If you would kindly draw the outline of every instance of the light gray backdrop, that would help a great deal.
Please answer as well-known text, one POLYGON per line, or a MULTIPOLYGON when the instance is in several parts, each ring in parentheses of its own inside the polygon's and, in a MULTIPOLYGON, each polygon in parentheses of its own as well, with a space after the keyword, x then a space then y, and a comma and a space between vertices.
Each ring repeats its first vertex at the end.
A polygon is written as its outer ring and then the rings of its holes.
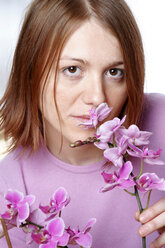
MULTIPOLYGON (((141 31, 144 44, 145 53, 146 57, 146 69, 145 92, 156 92, 165 93, 165 38, 165 0, 126 0, 132 10, 139 25, 141 31)), ((0 98, 2 97, 8 77, 11 65, 12 58, 18 35, 23 19, 25 11, 27 6, 32 0, 0 0, 0 98)))

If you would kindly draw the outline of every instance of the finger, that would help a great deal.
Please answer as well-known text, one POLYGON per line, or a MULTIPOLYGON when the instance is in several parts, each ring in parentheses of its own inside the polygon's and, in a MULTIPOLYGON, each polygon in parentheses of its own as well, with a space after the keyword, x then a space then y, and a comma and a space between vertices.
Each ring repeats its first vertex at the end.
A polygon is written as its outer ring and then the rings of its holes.
POLYGON ((144 237, 145 236, 165 226, 165 212, 163 212, 163 213, 159 215, 150 221, 144 224, 139 228, 139 232, 140 236, 144 237))
POLYGON ((159 248, 163 247, 164 244, 165 246, 165 232, 163 233, 156 239, 151 243, 150 248, 159 248))
POLYGON ((139 221, 140 213, 139 209, 138 211, 136 211, 134 218, 135 216, 135 220, 139 221))
POLYGON ((165 198, 163 198, 157 202, 149 208, 141 213, 140 217, 139 218, 139 219, 141 223, 145 223, 151 220, 162 213, 163 212, 165 211, 165 198))

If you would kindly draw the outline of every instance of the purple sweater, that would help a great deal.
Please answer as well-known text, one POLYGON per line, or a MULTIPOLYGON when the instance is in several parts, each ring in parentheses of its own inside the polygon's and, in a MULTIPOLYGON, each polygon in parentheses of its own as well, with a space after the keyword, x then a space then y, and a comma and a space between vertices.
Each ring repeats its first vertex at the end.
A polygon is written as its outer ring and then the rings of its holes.
MULTIPOLYGON (((36 195, 36 200, 31 209, 35 209, 39 203, 47 204, 51 196, 59 186, 63 186, 67 191, 71 199, 70 203, 63 211, 62 215, 65 222, 66 226, 76 227, 79 225, 80 229, 85 226, 89 218, 94 217, 98 220, 91 230, 93 238, 92 248, 137 248, 141 247, 141 238, 138 236, 137 231, 140 224, 135 221, 134 216, 135 211, 138 209, 136 201, 133 196, 131 196, 120 189, 116 188, 109 192, 105 193, 99 193, 99 190, 104 184, 101 172, 104 161, 98 163, 82 166, 76 166, 65 163, 54 157, 46 148, 41 146, 39 151, 28 157, 16 157, 20 150, 18 149, 6 156, 0 163, 0 212, 4 209, 4 201, 2 196, 6 192, 8 188, 16 189, 28 194, 32 194, 36 195)), ((161 159, 165 161, 165 96, 158 94, 148 94, 146 97, 141 123, 141 130, 151 131, 153 134, 151 138, 150 148, 154 149, 163 148, 161 159)), ((33 247, 39 247, 34 243, 26 247, 26 236, 23 231, 15 228, 10 231, 13 248, 33 247)), ((144 170, 150 172, 156 172, 159 177, 165 177, 165 166, 157 166, 145 165, 144 170)), ((154 191, 151 195, 151 204, 161 198, 165 196, 165 192, 158 191, 154 191)), ((147 237, 147 247, 149 247, 149 243, 157 236, 156 232, 147 237)), ((139 160, 133 159, 133 163, 135 170, 139 171, 139 160)), ((4 237, 0 241, 0 248, 7 248, 4 237)), ((145 196, 142 203, 146 204, 146 198, 145 196)))

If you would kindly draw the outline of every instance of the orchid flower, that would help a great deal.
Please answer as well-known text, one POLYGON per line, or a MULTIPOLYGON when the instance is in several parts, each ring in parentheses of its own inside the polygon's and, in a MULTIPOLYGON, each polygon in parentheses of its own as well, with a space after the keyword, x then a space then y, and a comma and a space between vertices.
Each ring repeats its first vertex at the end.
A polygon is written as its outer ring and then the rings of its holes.
POLYGON ((149 150, 147 147, 142 149, 142 150, 137 147, 134 147, 134 150, 132 150, 128 149, 127 151, 130 156, 137 157, 143 159, 145 163, 151 164, 164 165, 165 163, 157 158, 161 157, 160 156, 162 150, 160 149, 158 149, 158 151, 149 150))
POLYGON ((118 187, 124 189, 128 188, 135 185, 135 181, 134 183, 133 178, 129 178, 131 173, 133 169, 132 163, 129 161, 127 161, 120 169, 118 173, 116 172, 112 173, 114 174, 108 173, 107 174, 104 170, 102 173, 102 175, 106 184, 106 185, 99 191, 104 192, 111 190, 116 187, 118 187))
POLYGON ((18 224, 23 222, 29 217, 30 211, 30 207, 33 203, 35 201, 35 197, 34 195, 30 195, 24 196, 23 193, 16 190, 12 190, 10 188, 5 196, 5 199, 10 203, 7 205, 8 209, 5 213, 1 214, 1 216, 3 219, 10 220, 10 221, 15 218, 16 215, 18 224))
POLYGON ((140 178, 137 181, 137 186, 140 191, 144 192, 154 189, 162 190, 165 191, 165 181, 162 177, 161 179, 154 173, 146 173, 142 174, 140 178))
POLYGON ((123 156, 123 152, 122 147, 114 147, 112 148, 106 149, 103 154, 107 161, 109 161, 116 167, 122 168, 120 167, 122 167, 124 163, 123 156))
POLYGON ((133 124, 129 126, 128 129, 124 128, 123 127, 120 131, 123 136, 128 143, 129 144, 131 145, 132 144, 136 146, 148 145, 149 143, 149 139, 152 134, 151 132, 144 131, 140 131, 138 127, 135 125, 133 124))
POLYGON ((61 210, 69 204, 70 200, 70 199, 67 194, 66 190, 62 187, 59 187, 53 195, 50 200, 50 205, 48 205, 44 206, 40 204, 39 209, 40 207, 41 211, 47 215, 46 221, 51 219, 55 217, 61 210))
POLYGON ((90 248, 92 244, 92 237, 90 233, 89 232, 94 224, 96 223, 96 219, 95 218, 91 218, 88 222, 84 229, 81 231, 78 229, 73 229, 73 230, 69 227, 70 228, 66 229, 67 232, 70 236, 69 240, 69 244, 77 244, 81 246, 82 247, 86 248, 90 248))
POLYGON ((117 134, 117 131, 124 122, 126 118, 126 116, 124 116, 121 121, 120 119, 116 117, 113 119, 104 123, 98 127, 96 134, 96 136, 99 140, 99 142, 95 142, 94 145, 98 147, 100 149, 107 149, 108 147, 108 143, 113 143, 113 136, 114 132, 116 137, 117 134))
POLYGON ((92 128, 96 128, 97 124, 102 121, 106 118, 107 118, 110 113, 112 109, 108 107, 107 103, 103 103, 101 104, 96 108, 91 108, 91 110, 89 112, 90 116, 89 120, 83 123, 80 123, 79 126, 84 126, 85 129, 92 128))
POLYGON ((63 219, 59 217, 57 217, 49 222, 42 231, 43 232, 32 232, 32 238, 38 245, 39 243, 39 248, 55 248, 59 246, 65 246, 68 244, 69 238, 69 234, 64 232, 65 230, 65 225, 63 219))

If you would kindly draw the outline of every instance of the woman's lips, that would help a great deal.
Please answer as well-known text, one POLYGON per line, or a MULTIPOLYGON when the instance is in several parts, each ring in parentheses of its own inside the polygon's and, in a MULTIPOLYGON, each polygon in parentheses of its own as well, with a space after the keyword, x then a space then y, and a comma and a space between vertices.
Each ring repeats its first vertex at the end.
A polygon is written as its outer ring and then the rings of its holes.
POLYGON ((79 122, 85 122, 89 120, 90 118, 90 116, 88 115, 84 115, 80 116, 71 116, 79 122))

